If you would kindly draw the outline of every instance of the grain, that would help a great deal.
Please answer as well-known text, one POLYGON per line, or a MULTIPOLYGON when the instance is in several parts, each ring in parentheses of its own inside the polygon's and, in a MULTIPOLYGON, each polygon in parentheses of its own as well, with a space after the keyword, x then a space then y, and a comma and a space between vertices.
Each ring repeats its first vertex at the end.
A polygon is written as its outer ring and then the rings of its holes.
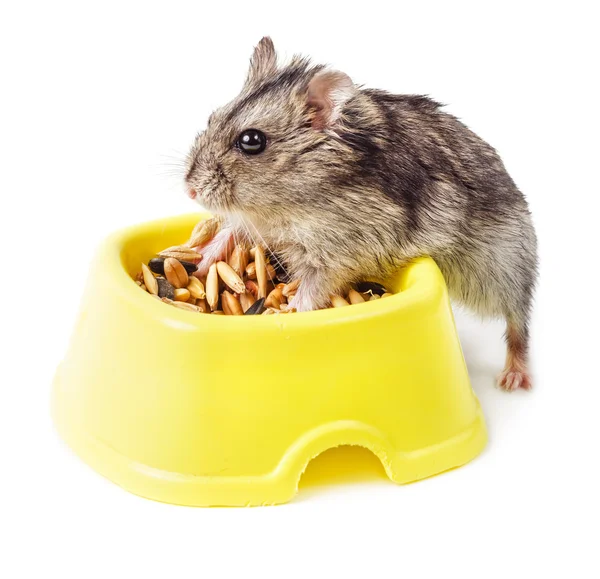
POLYGON ((189 279, 188 273, 178 260, 173 258, 166 258, 164 264, 165 276, 171 285, 176 289, 184 288, 188 285, 189 279))
MULTIPOLYGON (((301 278, 284 283, 277 276, 277 270, 267 259, 264 248, 259 245, 250 249, 237 243, 223 260, 210 265, 206 278, 195 277, 198 265, 203 256, 194 249, 206 245, 220 229, 222 222, 219 217, 198 223, 186 244, 169 247, 143 265, 134 277, 135 283, 143 290, 162 302, 186 311, 198 313, 209 312, 215 315, 269 315, 293 313, 297 311, 294 305, 295 297, 301 284, 301 278)), ((394 295, 378 282, 362 281, 344 295, 334 294, 330 296, 331 307, 335 308, 387 298, 394 295)))
POLYGON ((146 264, 142 264, 142 271, 144 283, 146 287, 148 292, 154 295, 158 295, 158 283, 150 270, 146 264))
POLYGON ((365 301, 364 297, 357 291, 353 289, 351 289, 348 294, 348 298, 351 304, 364 303, 365 301))
POLYGON ((264 251, 261 246, 257 246, 255 250, 256 275, 259 289, 258 293, 258 297, 262 298, 267 296, 267 280, 266 261, 264 251))
POLYGON ((291 294, 295 294, 300 284, 300 280, 295 280, 283 286, 282 292, 283 296, 287 297, 291 294))
POLYGON ((350 305, 348 301, 341 296, 336 294, 334 294, 330 296, 331 304, 334 308, 336 308, 350 305))
POLYGON ((219 300, 219 279, 216 264, 212 264, 209 269, 207 277, 206 286, 206 298, 211 310, 217 309, 217 305, 219 300))
POLYGON ((162 251, 158 255, 164 258, 174 258, 181 261, 181 260, 186 261, 193 263, 198 263, 202 259, 202 255, 189 248, 185 246, 174 246, 162 251))
POLYGON ((265 301, 265 305, 272 308, 276 309, 280 309, 281 304, 284 300, 282 293, 282 288, 274 288, 268 295, 265 301))
POLYGON ((256 299, 252 293, 247 291, 239 295, 240 303, 245 314, 249 308, 256 302, 256 299))
POLYGON ((191 248, 203 246, 211 240, 219 230, 221 222, 218 217, 199 222, 194 229, 186 245, 191 248))
POLYGON ((190 298, 190 293, 188 289, 184 288, 179 288, 174 290, 174 297, 175 301, 183 302, 187 302, 190 298))
POLYGON ((204 299, 206 295, 204 286, 200 280, 195 277, 190 277, 188 283, 187 288, 190 293, 190 295, 197 299, 204 299))
POLYGON ((243 315, 243 310, 239 300, 227 290, 222 293, 221 298, 223 309, 226 314, 229 312, 229 315, 243 315))
POLYGON ((237 244, 234 248, 228 261, 228 263, 233 270, 240 278, 243 276, 249 261, 249 253, 248 249, 243 247, 237 244))
POLYGON ((225 284, 235 292, 240 294, 245 292, 245 285, 241 277, 234 271, 230 265, 223 261, 221 261, 216 264, 218 274, 225 284))

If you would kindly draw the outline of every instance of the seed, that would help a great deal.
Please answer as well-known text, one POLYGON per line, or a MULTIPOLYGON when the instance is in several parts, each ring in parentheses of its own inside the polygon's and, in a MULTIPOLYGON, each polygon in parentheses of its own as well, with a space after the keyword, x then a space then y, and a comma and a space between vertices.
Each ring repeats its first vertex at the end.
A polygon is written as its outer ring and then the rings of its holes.
POLYGON ((246 276, 251 280, 255 280, 256 278, 256 263, 254 262, 250 262, 245 269, 246 276))
POLYGON ((205 298, 206 295, 204 286, 200 280, 193 276, 189 278, 187 288, 189 292, 194 298, 201 299, 205 298))
POLYGON ((224 261, 221 261, 216 264, 219 277, 225 282, 225 284, 235 292, 240 294, 245 292, 245 284, 237 273, 224 261))
MULTIPOLYGON (((256 269, 256 262, 252 262, 247 265, 246 270, 246 276, 251 280, 257 280, 256 269)), ((268 279, 272 280, 277 278, 277 274, 275 268, 270 264, 266 264, 267 275, 268 279)))
POLYGON ((370 298, 369 301, 374 301, 382 298, 381 297, 381 296, 377 294, 374 293, 370 298))
POLYGON ((229 307, 229 304, 225 302, 224 298, 222 296, 221 298, 221 304, 224 314, 228 316, 233 315, 229 307))
POLYGON ((351 304, 363 303, 365 300, 363 296, 357 291, 353 289, 351 289, 348 294, 348 298, 351 304))
POLYGON ((200 309, 194 305, 184 302, 178 301, 174 301, 170 304, 180 309, 198 313, 200 312, 200 309))
POLYGON ((241 293, 239 297, 242 308, 244 312, 244 313, 256 302, 256 298, 253 295, 253 294, 247 291, 248 292, 241 293))
POLYGON ((270 281, 268 281, 266 287, 266 293, 267 297, 275 288, 275 285, 270 281))
POLYGON ((188 289, 184 288, 179 288, 174 290, 174 297, 175 301, 183 302, 187 302, 190 297, 190 293, 188 289))
POLYGON ((335 294, 331 295, 330 296, 331 303, 334 308, 342 307, 345 306, 350 305, 342 296, 335 294))
POLYGON ((233 250, 228 262, 230 266, 235 272, 238 276, 242 277, 243 276, 249 261, 249 253, 248 249, 243 247, 237 244, 233 250))
POLYGON ((148 265, 151 271, 158 274, 163 275, 164 275, 164 258, 152 258, 148 263, 148 265))
POLYGON ((196 306, 199 307, 202 313, 206 313, 210 312, 210 307, 206 299, 197 299, 196 302, 196 306))
POLYGON ((175 289, 184 288, 188 285, 189 277, 185 269, 178 260, 171 258, 167 258, 164 263, 165 275, 167 279, 175 289))
MULTIPOLYGON (((197 264, 183 260, 179 260, 183 267, 185 268, 189 275, 193 274, 197 269, 197 264)), ((201 258, 201 254, 198 254, 200 257, 201 258)))
POLYGON ((271 307, 276 309, 280 309, 281 304, 283 300, 282 291, 280 288, 276 288, 271 291, 266 299, 265 304, 267 307, 271 307))
POLYGON ((221 298, 224 312, 229 315, 243 315, 242 307, 238 299, 226 290, 222 294, 221 298))
POLYGON ((258 300, 251 306, 245 311, 245 315, 253 315, 262 314, 265 308, 264 307, 265 298, 262 298, 258 300))
POLYGON ((158 286, 158 296, 162 298, 165 297, 171 299, 175 298, 173 286, 169 283, 167 279, 161 277, 157 278, 158 286))
POLYGON ((272 265, 268 263, 266 266, 268 279, 272 280, 276 279, 277 275, 276 271, 273 265, 272 265))
POLYGON ((189 247, 197 247, 202 246, 209 242, 214 237, 218 231, 221 223, 219 218, 213 218, 199 222, 193 230, 189 240, 186 244, 189 247))
MULTIPOLYGON (((149 261, 148 266, 152 272, 160 275, 164 275, 164 264, 165 258, 154 258, 149 261)), ((183 261, 179 260, 180 262, 186 270, 188 274, 194 273, 197 269, 197 265, 193 263, 187 261, 183 261)))
POLYGON ((210 307, 210 309, 214 311, 216 309, 219 299, 219 279, 216 264, 212 264, 209 269, 207 277, 206 286, 206 298, 210 307))
POLYGON ((392 293, 387 292, 383 294, 382 293, 381 298, 385 298, 389 297, 393 295, 392 293))
POLYGON ((144 283, 146 286, 148 292, 157 296, 158 292, 158 284, 155 277, 152 274, 152 273, 146 264, 142 264, 142 270, 144 283))
MULTIPOLYGON (((146 285, 142 283, 140 286, 143 291, 148 291, 146 285)), ((153 295, 155 294, 150 294, 153 295)))
POLYGON ((268 308, 261 314, 264 315, 271 315, 276 313, 276 311, 272 308, 268 308))
POLYGON ((221 310, 217 310, 212 312, 213 315, 225 315, 223 311, 221 310))
POLYGON ((289 297, 289 294, 292 294, 296 292, 300 284, 300 280, 295 280, 285 285, 284 284, 282 292, 283 296, 289 297))
POLYGON ((247 280, 245 283, 246 291, 249 292, 256 298, 258 297, 258 292, 259 290, 258 285, 255 281, 251 280, 247 280))
POLYGON ((249 253, 251 257, 251 258, 255 259, 256 247, 252 247, 254 248, 250 248, 249 253))
POLYGON ((263 248, 260 246, 256 246, 255 257, 256 271, 258 286, 259 288, 258 297, 267 297, 267 273, 265 256, 263 248))
POLYGON ((365 281, 367 282, 361 282, 357 284, 357 288, 358 292, 365 293, 370 292, 380 295, 387 292, 384 286, 376 282, 365 281))
POLYGON ((185 246, 174 246, 161 251, 158 255, 164 258, 174 258, 181 261, 187 261, 193 263, 198 263, 202 259, 202 255, 185 246))

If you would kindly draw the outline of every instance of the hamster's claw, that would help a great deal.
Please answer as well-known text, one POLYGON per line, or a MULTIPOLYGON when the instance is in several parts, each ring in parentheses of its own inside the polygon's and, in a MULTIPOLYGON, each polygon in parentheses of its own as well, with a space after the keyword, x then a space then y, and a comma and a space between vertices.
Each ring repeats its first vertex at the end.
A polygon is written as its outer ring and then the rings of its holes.
POLYGON ((509 367, 502 372, 498 378, 498 386, 502 389, 508 392, 511 392, 521 388, 525 390, 530 390, 532 387, 532 383, 531 378, 528 373, 519 369, 509 367))
POLYGON ((295 308, 297 312, 302 312, 311 311, 316 309, 314 304, 312 300, 308 296, 297 293, 292 299, 289 303, 289 308, 295 308))

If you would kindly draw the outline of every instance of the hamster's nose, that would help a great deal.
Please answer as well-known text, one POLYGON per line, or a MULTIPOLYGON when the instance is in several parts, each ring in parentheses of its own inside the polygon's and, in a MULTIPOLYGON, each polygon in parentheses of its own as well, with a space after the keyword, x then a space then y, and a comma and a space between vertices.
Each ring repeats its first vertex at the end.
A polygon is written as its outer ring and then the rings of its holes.
POLYGON ((189 197, 192 199, 195 199, 197 195, 197 193, 194 188, 189 188, 187 192, 189 197))

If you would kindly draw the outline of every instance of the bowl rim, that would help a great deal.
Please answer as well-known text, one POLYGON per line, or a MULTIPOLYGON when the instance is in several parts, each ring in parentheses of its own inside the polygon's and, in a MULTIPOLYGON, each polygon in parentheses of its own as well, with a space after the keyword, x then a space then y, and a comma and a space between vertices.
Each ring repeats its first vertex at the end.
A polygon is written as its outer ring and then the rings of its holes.
POLYGON ((110 291, 119 295, 134 307, 144 310, 150 316, 174 321, 195 328, 218 328, 239 329, 252 327, 297 329, 334 324, 355 324, 367 319, 378 318, 400 310, 408 310, 431 300, 442 299, 446 292, 444 280, 434 261, 428 255, 412 259, 386 282, 394 289, 394 295, 386 298, 339 308, 332 308, 291 314, 246 316, 222 316, 204 315, 168 306, 139 289, 124 265, 127 246, 136 239, 170 227, 178 228, 211 215, 207 211, 167 217, 126 227, 110 235, 99 248, 99 261, 107 271, 105 281, 110 283, 110 291), (397 289, 406 279, 409 269, 414 274, 402 292, 397 289))

